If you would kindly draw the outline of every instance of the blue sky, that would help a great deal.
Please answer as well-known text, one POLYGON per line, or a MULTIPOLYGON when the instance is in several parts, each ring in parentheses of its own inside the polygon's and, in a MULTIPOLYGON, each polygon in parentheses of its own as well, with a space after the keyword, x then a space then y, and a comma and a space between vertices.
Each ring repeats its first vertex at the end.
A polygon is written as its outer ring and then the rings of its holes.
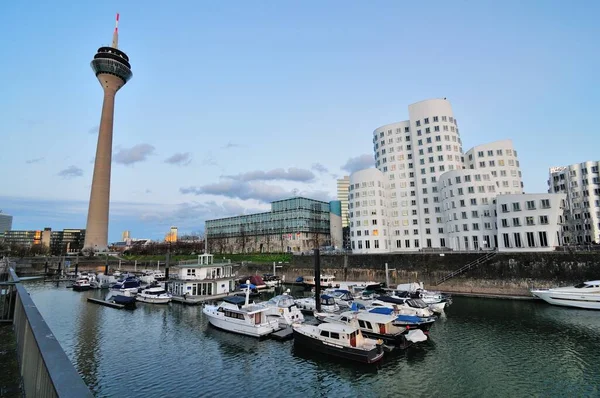
POLYGON ((593 1, 460 1, 456 2, 346 1, 282 1, 179 2, 137 1, 74 2, 4 2, 0 7, 0 28, 5 62, 0 63, 0 75, 4 77, 0 102, 1 172, 0 209, 15 216, 13 229, 84 227, 103 92, 88 65, 99 46, 110 44, 115 12, 120 12, 120 48, 130 56, 134 77, 116 96, 110 240, 118 240, 123 229, 130 229, 134 237, 161 238, 172 224, 184 231, 202 230, 205 219, 268 209, 267 201, 297 193, 322 199, 334 198, 336 176, 347 174, 347 170, 370 165, 372 131, 381 125, 407 119, 407 105, 424 99, 447 96, 459 122, 465 151, 474 145, 511 137, 519 152, 526 192, 545 192, 548 167, 598 159, 600 138, 594 118, 600 108, 599 94, 600 30, 595 17, 600 14, 600 3, 593 1))

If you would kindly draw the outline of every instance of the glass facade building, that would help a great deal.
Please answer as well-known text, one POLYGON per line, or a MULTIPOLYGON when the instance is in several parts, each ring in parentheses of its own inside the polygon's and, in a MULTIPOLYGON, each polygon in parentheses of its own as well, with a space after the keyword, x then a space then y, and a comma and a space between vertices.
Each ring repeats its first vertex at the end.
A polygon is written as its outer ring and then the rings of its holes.
POLYGON ((212 220, 207 220, 205 224, 205 231, 209 244, 209 249, 218 252, 261 252, 284 251, 301 251, 328 244, 330 240, 330 203, 301 197, 287 199, 271 202, 271 212, 259 213, 212 220))

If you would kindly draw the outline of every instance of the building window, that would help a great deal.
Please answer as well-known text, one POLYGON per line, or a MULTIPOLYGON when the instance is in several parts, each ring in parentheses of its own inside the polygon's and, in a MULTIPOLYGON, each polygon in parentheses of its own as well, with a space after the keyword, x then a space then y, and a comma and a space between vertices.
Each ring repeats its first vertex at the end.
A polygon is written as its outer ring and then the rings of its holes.
POLYGON ((540 219, 540 224, 544 225, 548 224, 548 217, 544 215, 542 215, 541 217, 540 215, 539 221, 540 219))
POLYGON ((522 247, 521 238, 521 237, 520 233, 514 233, 514 237, 515 247, 520 248, 522 247))
POLYGON ((405 246, 406 248, 410 248, 410 241, 411 240, 407 239, 405 241, 405 246))
POLYGON ((509 212, 508 207, 508 205, 506 204, 502 204, 501 207, 503 213, 505 213, 509 212))
POLYGON ((514 211, 518 211, 522 210, 520 208, 520 203, 516 202, 512 204, 513 210, 514 211))
POLYGON ((541 202, 541 206, 543 209, 547 209, 550 208, 550 203, 549 199, 542 199, 541 202))
POLYGON ((374 248, 377 249, 379 248, 379 240, 374 240, 374 248))
POLYGON ((401 240, 396 240, 396 248, 401 248, 401 240))
POLYGON ((527 232, 527 237, 528 247, 535 247, 535 242, 534 233, 532 232, 527 232))
POLYGON ((365 249, 370 249, 370 240, 365 240, 365 249))
POLYGON ((515 227, 519 227, 520 225, 520 219, 518 218, 513 218, 513 226, 515 227))
POLYGON ((504 247, 509 248, 510 246, 510 241, 509 234, 507 233, 503 233, 504 247))
POLYGON ((359 240, 358 243, 358 249, 362 249, 362 240, 359 240))
POLYGON ((535 217, 529 216, 527 217, 526 218, 526 225, 531 226, 531 225, 535 225, 534 218, 535 217))
POLYGON ((535 201, 527 201, 526 203, 528 211, 529 210, 535 210, 536 206, 535 208, 535 201))
POLYGON ((510 226, 508 224, 508 219, 502 219, 501 224, 502 222, 502 227, 506 227, 510 226))
POLYGON ((545 247, 547 247, 548 246, 547 235, 545 231, 539 231, 540 246, 545 247))
POLYGON ((419 248, 419 239, 415 239, 414 242, 414 246, 415 248, 419 248))

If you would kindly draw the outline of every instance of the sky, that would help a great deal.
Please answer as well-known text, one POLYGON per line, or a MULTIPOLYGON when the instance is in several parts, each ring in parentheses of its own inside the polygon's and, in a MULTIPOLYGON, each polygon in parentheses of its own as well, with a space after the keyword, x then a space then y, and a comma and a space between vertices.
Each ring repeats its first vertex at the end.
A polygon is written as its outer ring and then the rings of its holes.
POLYGON ((311 1, 120 1, 86 2, 37 0, 32 2, 3 2, 0 6, 0 37, 4 37, 0 76, 4 76, 0 101, 0 210, 14 216, 13 229, 85 228, 103 92, 89 65, 98 47, 111 44, 116 11, 120 13, 119 48, 129 55, 134 77, 116 94, 109 241, 118 241, 124 229, 137 238, 163 238, 172 224, 183 232, 202 231, 206 219, 269 210, 269 201, 299 195, 325 200, 335 199, 336 179, 353 171, 373 166, 372 133, 378 126, 408 119, 408 105, 425 99, 447 97, 459 122, 464 149, 502 139, 512 139, 519 154, 526 192, 546 192, 549 167, 599 159, 600 134, 593 120, 600 107, 600 29, 596 19, 600 12, 600 1, 527 1, 311 1))

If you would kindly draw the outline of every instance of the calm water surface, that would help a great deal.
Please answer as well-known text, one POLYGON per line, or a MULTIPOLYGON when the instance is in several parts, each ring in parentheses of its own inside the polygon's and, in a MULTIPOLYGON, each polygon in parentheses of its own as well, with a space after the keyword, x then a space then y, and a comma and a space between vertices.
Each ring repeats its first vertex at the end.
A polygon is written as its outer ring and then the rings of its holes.
POLYGON ((293 342, 262 341, 209 328, 200 308, 173 303, 163 306, 140 303, 135 311, 113 309, 86 302, 88 296, 103 298, 104 293, 98 291, 78 292, 51 283, 29 282, 27 288, 43 316, 87 384, 98 397, 235 397, 239 396, 342 397, 451 397, 600 396, 600 312, 559 308, 538 302, 461 298, 457 297, 445 316, 433 325, 429 343, 387 356, 378 366, 364 367, 294 350, 293 342))

